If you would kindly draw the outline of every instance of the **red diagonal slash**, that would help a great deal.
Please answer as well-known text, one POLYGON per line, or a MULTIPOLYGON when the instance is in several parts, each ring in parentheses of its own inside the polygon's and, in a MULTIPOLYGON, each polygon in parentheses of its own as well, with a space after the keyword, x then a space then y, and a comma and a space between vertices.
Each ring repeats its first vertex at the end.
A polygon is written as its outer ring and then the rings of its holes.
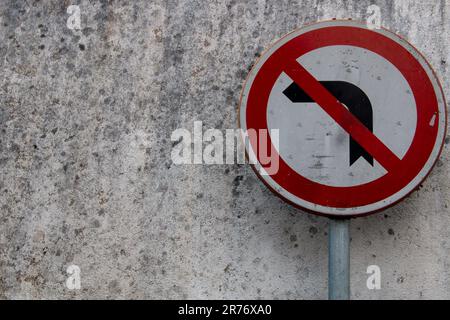
POLYGON ((401 160, 379 139, 368 129, 350 112, 318 81, 302 66, 295 61, 290 63, 284 72, 300 87, 330 116, 357 142, 383 166, 387 171, 391 171, 395 167, 400 164, 401 160))

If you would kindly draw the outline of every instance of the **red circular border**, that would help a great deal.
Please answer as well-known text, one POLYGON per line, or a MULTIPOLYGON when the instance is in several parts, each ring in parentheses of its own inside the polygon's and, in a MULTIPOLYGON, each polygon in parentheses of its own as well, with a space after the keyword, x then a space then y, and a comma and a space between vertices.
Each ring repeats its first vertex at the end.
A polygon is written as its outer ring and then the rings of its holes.
MULTIPOLYGON (((433 86, 424 69, 411 53, 395 41, 379 33, 361 28, 346 26, 330 26, 308 32, 300 35, 286 43, 275 51, 260 68, 250 88, 246 109, 247 129, 267 129, 267 108, 269 95, 275 82, 288 63, 313 50, 322 47, 336 45, 346 45, 364 48, 380 55, 392 63, 404 76, 411 88, 416 102, 417 110, 417 123, 415 135, 412 144, 399 165, 382 177, 366 184, 348 187, 334 187, 317 183, 303 177, 293 170, 279 157, 280 164, 278 172, 270 177, 280 186, 300 199, 323 206, 341 208, 348 208, 368 205, 383 200, 404 188, 420 171, 427 161, 435 145, 439 124, 439 115, 437 99, 433 86), (429 120, 435 115, 435 126, 429 126, 429 120)), ((252 146, 256 151, 257 141, 251 141, 252 146)))

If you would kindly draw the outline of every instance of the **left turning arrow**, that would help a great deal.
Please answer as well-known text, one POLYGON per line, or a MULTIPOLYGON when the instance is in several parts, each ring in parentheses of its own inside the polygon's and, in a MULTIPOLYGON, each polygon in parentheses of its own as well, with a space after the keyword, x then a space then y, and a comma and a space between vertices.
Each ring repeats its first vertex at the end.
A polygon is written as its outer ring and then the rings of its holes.
MULTIPOLYGON (((365 126, 372 132, 373 130, 373 110, 369 99, 365 93, 358 87, 350 83, 342 81, 320 81, 321 84, 338 100, 349 109, 350 112, 365 126)), ((294 82, 282 92, 282 93, 294 103, 311 103, 315 101, 294 82)), ((362 156, 373 167, 373 157, 355 141, 350 137, 349 147, 350 159, 350 166, 362 156)))

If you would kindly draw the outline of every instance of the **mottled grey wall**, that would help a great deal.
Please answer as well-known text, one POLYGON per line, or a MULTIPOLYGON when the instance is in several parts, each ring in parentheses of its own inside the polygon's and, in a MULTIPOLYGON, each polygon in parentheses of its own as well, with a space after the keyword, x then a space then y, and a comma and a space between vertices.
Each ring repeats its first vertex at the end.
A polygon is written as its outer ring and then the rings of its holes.
MULTIPOLYGON (((450 62, 450 2, 446 0, 347 1, 281 1, 277 0, 171 1, 1 1, 0 9, 0 298, 304 298, 321 299, 327 297, 327 219, 304 213, 285 204, 264 187, 247 165, 177 166, 171 163, 171 131, 181 127, 192 129, 194 120, 202 120, 205 128, 236 128, 236 110, 243 81, 257 54, 284 34, 307 23, 335 17, 365 19, 367 7, 374 3, 381 7, 382 25, 404 36, 429 58, 441 80, 448 101, 450 89, 448 66, 450 62), (81 290, 70 291, 65 287, 66 269, 71 263, 81 267, 81 290), (73 31, 66 27, 67 7, 71 4, 80 4, 83 30, 73 31)), ((351 221, 352 299, 420 298, 450 298, 450 267, 449 150, 446 146, 439 162, 422 187, 402 203, 382 213, 351 221), (366 267, 372 264, 380 265, 382 273, 382 290, 366 289, 366 267)))

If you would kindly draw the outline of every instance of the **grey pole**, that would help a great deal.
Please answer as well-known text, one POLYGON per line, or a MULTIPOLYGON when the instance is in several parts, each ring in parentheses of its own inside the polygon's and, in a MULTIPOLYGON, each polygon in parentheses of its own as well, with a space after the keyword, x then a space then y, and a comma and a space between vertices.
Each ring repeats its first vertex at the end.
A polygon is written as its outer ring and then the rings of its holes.
POLYGON ((350 296, 350 264, 349 231, 349 219, 329 219, 329 264, 328 287, 328 294, 329 300, 349 300, 350 296))

